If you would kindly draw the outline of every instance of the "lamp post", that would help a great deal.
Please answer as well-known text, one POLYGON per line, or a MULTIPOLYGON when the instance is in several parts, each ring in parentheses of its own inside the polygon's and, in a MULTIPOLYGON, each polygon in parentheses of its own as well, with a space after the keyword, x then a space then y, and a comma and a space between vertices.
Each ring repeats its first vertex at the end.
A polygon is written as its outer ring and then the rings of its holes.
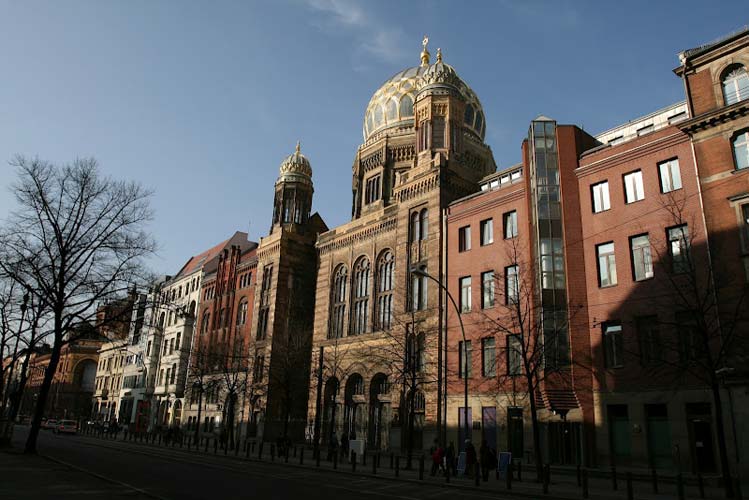
MULTIPOLYGON (((463 374, 464 384, 464 424, 465 438, 470 439, 470 434, 471 430, 468 420, 468 374, 466 340, 464 326, 461 312, 457 304, 447 288, 441 281, 427 273, 423 264, 419 266, 412 266, 411 273, 417 276, 427 278, 435 282, 446 294, 455 309, 460 325, 463 342, 463 357, 462 364, 464 372, 463 374)), ((447 374, 445 371, 445 376, 447 379, 447 374)))

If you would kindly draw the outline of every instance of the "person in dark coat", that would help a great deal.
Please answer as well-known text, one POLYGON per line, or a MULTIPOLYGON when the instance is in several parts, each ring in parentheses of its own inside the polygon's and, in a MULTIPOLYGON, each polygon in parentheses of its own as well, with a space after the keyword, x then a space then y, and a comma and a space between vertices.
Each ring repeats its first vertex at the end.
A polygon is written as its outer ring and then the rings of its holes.
POLYGON ((455 476, 455 450, 453 442, 450 443, 445 453, 446 473, 450 473, 451 475, 455 476))
POLYGON ((482 473, 482 477, 483 481, 488 481, 489 471, 492 466, 493 461, 492 458, 492 450, 487 444, 486 440, 483 440, 479 451, 479 455, 480 465, 482 473))
POLYGON ((332 431, 329 441, 328 450, 327 460, 332 462, 333 456, 337 453, 338 445, 338 439, 336 435, 335 431, 332 431))
POLYGON ((435 445, 432 450, 431 455, 432 461, 431 476, 435 476, 438 470, 442 473, 444 473, 444 468, 442 464, 443 460, 445 454, 444 449, 439 443, 439 442, 435 440, 435 445))
POLYGON ((347 433, 346 434, 345 430, 341 437, 340 447, 341 451, 341 458, 345 460, 348 456, 349 452, 349 441, 347 433))
POLYGON ((466 463, 466 467, 465 474, 471 478, 477 463, 477 454, 474 446, 470 440, 466 439, 465 443, 466 463))

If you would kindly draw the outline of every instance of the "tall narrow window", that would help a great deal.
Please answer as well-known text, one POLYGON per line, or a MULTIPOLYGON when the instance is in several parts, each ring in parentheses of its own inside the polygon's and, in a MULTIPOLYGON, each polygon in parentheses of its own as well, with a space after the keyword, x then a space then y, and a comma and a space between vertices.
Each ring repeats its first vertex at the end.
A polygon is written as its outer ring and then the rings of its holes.
POLYGON ((377 324, 379 329, 387 330, 391 327, 393 314, 393 296, 394 270, 395 260, 392 252, 388 250, 382 254, 378 263, 377 278, 377 324))
POLYGON ((482 288, 482 303, 481 305, 483 309, 490 308, 494 306, 495 296, 494 271, 486 271, 488 272, 483 272, 481 276, 482 278, 481 284, 482 288))
POLYGON ((561 238, 540 238, 541 279, 543 289, 565 289, 564 257, 561 238))
POLYGON ((176 336, 175 346, 175 350, 179 351, 181 342, 181 332, 178 332, 176 336))
POLYGON ((597 213, 611 209, 610 208, 610 201, 608 180, 591 186, 591 191, 593 212, 597 213))
MULTIPOLYGON (((427 306, 427 301, 428 277, 414 273, 411 273, 411 290, 410 307, 414 310, 424 310, 427 306)), ((426 274, 426 265, 421 265, 421 266, 426 274)))
POLYGON ((380 199, 381 197, 381 175, 376 175, 367 179, 365 187, 365 203, 370 204, 380 199))
POLYGON ((698 359, 704 347, 703 343, 696 325, 695 317, 692 312, 686 311, 676 313, 677 333, 678 337, 680 361, 683 363, 688 363, 698 359))
POLYGON ((495 340, 493 337, 490 337, 482 339, 482 376, 487 377, 492 377, 496 376, 496 355, 495 340))
POLYGON ((459 231, 458 235, 459 237, 458 248, 459 252, 463 252, 467 251, 471 249, 471 230, 470 226, 459 227, 459 231))
POLYGON ((646 316, 636 318, 636 326, 638 339, 640 358, 641 364, 645 366, 662 361, 662 347, 659 333, 657 316, 646 316))
POLYGON ((273 266, 265 266, 263 272, 263 279, 261 287, 260 308, 258 316, 258 327, 256 337, 259 340, 266 338, 269 324, 270 296, 272 282, 273 266))
POLYGON ((604 359, 606 368, 618 368, 623 366, 623 349, 624 349, 622 333, 622 327, 620 323, 606 322, 603 326, 604 359))
POLYGON ((504 239, 508 239, 515 238, 518 234, 517 211, 514 210, 503 214, 503 219, 504 239))
POLYGON ((653 267, 649 237, 646 233, 645 235, 634 236, 630 238, 630 242, 632 257, 633 273, 635 281, 641 281, 653 277, 653 267))
POLYGON ((506 305, 517 303, 519 295, 519 284, 518 265, 513 265, 505 268, 505 301, 506 305))
POLYGON ((690 245, 688 228, 686 224, 666 229, 667 233, 669 245, 669 252, 672 264, 672 271, 675 273, 687 272, 690 268, 690 245))
POLYGON ((749 77, 745 67, 739 64, 736 64, 729 67, 726 71, 722 81, 722 86, 725 105, 730 105, 745 99, 749 98, 749 77))
POLYGON ((472 356, 471 341, 459 341, 459 378, 471 378, 472 356))
POLYGON ((358 335, 366 332, 368 325, 369 301, 370 261, 365 257, 359 259, 354 268, 353 292, 352 319, 350 329, 352 335, 358 335))
POLYGON ((334 273, 332 281, 332 303, 329 338, 339 338, 343 336, 344 330, 346 302, 347 270, 345 266, 340 265, 334 273))
POLYGON ((513 376, 520 375, 522 372, 522 343, 520 335, 508 335, 506 338, 507 348, 506 346, 507 354, 507 374, 513 376))
POLYGON ((743 241, 741 245, 742 253, 742 257, 744 265, 746 279, 749 281, 749 203, 748 203, 741 206, 742 221, 741 222, 741 237, 743 241))
POLYGON ((734 136, 732 143, 736 168, 737 170, 742 169, 749 168, 749 130, 745 130, 734 136))
POLYGON ((638 170, 624 175, 625 198, 626 203, 633 203, 637 201, 643 200, 645 196, 642 172, 638 170))
POLYGON ((617 285, 617 279, 614 244, 613 242, 597 245, 596 249, 598 261, 599 287, 607 287, 617 285))
POLYGON ((433 135, 432 148, 445 148, 445 133, 446 129, 445 124, 445 119, 442 117, 434 117, 432 121, 433 123, 433 135))
POLYGON ((683 188, 682 184, 678 159, 673 159, 658 164, 661 192, 666 193, 683 188))
POLYGON ((248 306, 248 301, 244 300, 240 304, 238 310, 237 322, 238 326, 243 326, 246 322, 247 318, 248 306))
POLYGON ((480 221, 480 242, 481 246, 484 246, 493 243, 493 219, 488 219, 480 221))
POLYGON ((460 306, 461 312, 469 312, 471 309, 471 277, 464 277, 459 279, 460 289, 460 306))
POLYGON ((409 230, 410 241, 413 242, 420 240, 421 233, 420 229, 419 212, 412 212, 410 218, 410 232, 409 230))
POLYGON ((568 365, 570 360, 569 353, 569 342, 566 311, 548 308, 542 311, 542 322, 544 343, 543 347, 544 361, 547 369, 554 369, 568 365))

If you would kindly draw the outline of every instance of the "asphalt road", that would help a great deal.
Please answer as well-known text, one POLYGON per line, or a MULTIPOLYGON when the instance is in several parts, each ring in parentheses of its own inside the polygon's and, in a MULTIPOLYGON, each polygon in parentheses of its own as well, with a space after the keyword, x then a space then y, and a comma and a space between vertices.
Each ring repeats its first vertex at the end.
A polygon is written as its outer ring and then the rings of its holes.
MULTIPOLYGON (((496 493, 460 490, 433 485, 345 474, 311 468, 302 468, 264 462, 248 462, 221 457, 205 456, 126 443, 106 441, 86 436, 54 435, 49 432, 41 432, 38 449, 40 455, 56 461, 58 467, 70 467, 70 474, 85 474, 102 485, 77 498, 111 498, 116 491, 117 496, 132 498, 187 499, 246 499, 250 497, 276 499, 334 500, 350 498, 420 500, 456 497, 472 500, 497 498, 496 493)), ((14 446, 21 448, 28 428, 16 428, 14 446)), ((54 498, 43 493, 39 498, 54 498)))

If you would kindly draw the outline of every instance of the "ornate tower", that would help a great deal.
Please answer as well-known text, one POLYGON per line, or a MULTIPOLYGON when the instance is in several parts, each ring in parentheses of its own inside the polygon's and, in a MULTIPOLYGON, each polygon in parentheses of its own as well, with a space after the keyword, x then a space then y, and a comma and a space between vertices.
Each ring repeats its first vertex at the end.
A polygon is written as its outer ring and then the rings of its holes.
POLYGON ((281 164, 279 177, 275 184, 275 194, 272 226, 270 230, 271 234, 280 227, 286 227, 292 225, 305 225, 309 219, 313 194, 312 171, 309 160, 300 152, 300 146, 298 142, 295 152, 286 158, 281 164))

